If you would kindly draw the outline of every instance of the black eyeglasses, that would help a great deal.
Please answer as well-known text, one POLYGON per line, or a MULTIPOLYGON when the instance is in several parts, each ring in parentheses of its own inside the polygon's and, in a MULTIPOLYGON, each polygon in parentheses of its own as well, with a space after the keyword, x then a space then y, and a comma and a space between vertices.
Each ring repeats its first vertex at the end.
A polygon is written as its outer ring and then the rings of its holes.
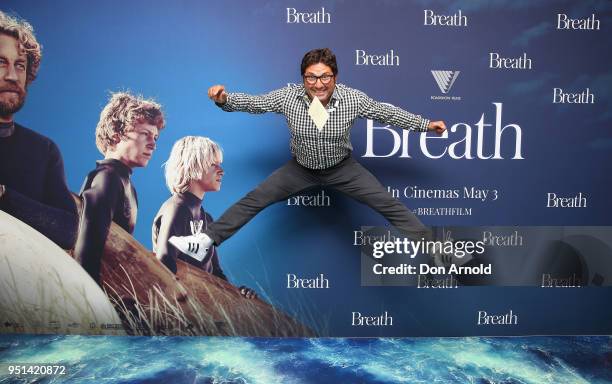
POLYGON ((334 77, 334 75, 326 74, 324 74, 320 76, 311 75, 307 75, 303 76, 307 84, 313 85, 316 84, 317 80, 320 80, 322 84, 328 84, 334 77))

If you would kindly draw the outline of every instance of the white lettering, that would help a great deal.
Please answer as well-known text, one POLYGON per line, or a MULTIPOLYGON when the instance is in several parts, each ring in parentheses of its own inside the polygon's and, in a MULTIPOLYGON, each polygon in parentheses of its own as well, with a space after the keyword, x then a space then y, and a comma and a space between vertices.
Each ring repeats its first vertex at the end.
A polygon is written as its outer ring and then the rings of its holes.
POLYGON ((486 311, 478 311, 477 321, 477 325, 518 325, 518 317, 515 313, 514 315, 512 309, 509 312, 503 315, 488 315, 486 311))
POLYGON ((595 13, 589 17, 585 19, 574 19, 568 18, 567 14, 557 14, 557 29, 562 29, 566 30, 570 29, 575 30, 600 30, 600 20, 596 19, 595 13))
POLYGON ((306 24, 331 24, 331 14, 328 12, 326 12, 323 6, 320 11, 314 12, 298 12, 298 10, 294 8, 286 8, 287 12, 286 24, 297 24, 301 23, 306 24))
POLYGON ((368 54, 363 50, 355 50, 356 58, 356 66, 399 66, 399 56, 396 55, 392 48, 389 52, 383 55, 378 55, 368 54))
POLYGON ((594 104, 594 94, 591 93, 589 88, 580 93, 566 93, 560 88, 553 88, 553 104, 594 104))
POLYGON ((287 289, 297 289, 301 288, 312 289, 325 289, 329 288, 329 281, 325 278, 323 274, 315 278, 300 278, 293 274, 287 274, 287 289))
MULTIPOLYGON (((493 126, 484 122, 485 114, 483 113, 479 121, 475 124, 477 128, 475 145, 473 139, 473 130, 468 123, 458 123, 451 126, 449 130, 452 134, 458 132, 461 127, 464 136, 443 147, 442 152, 432 153, 430 145, 438 140, 449 140, 446 130, 441 136, 427 136, 425 132, 421 134, 419 145, 421 152, 425 157, 433 159, 441 158, 447 155, 453 159, 473 159, 474 145, 477 159, 503 159, 501 154, 502 138, 504 131, 514 131, 514 151, 513 160, 522 160, 522 128, 516 124, 502 125, 503 103, 493 103, 495 111, 494 154, 490 155, 484 154, 485 141, 492 139, 484 134, 485 128, 493 126)), ((387 126, 378 127, 374 125, 373 120, 368 119, 366 126, 366 151, 362 157, 392 157, 399 153, 399 158, 412 158, 409 154, 409 130, 402 130, 402 135, 387 126), (393 148, 385 154, 374 154, 374 136, 381 136, 383 131, 389 133, 393 140, 393 148)))
POLYGON ((393 326, 393 318, 389 315, 387 311, 386 311, 379 316, 364 316, 359 312, 352 312, 352 319, 351 326, 393 326))
POLYGON ((433 10, 424 10, 424 26, 450 26, 463 27, 467 26, 468 21, 467 16, 463 15, 461 10, 458 10, 458 12, 452 15, 436 15, 433 10))
POLYGON ((528 58, 526 53, 523 53, 523 56, 516 58, 507 58, 501 57, 498 53, 493 52, 489 53, 490 57, 489 64, 489 68, 496 69, 532 69, 532 62, 530 58, 528 58))
POLYGON ((579 191, 578 195, 571 197, 558 197, 556 193, 547 193, 547 208, 587 208, 587 197, 580 192, 579 191))

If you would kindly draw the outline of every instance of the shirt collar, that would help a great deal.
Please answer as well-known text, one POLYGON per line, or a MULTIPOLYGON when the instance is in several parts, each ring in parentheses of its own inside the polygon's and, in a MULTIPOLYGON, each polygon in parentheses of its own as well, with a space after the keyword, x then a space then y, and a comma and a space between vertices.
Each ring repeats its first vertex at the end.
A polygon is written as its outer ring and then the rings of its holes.
POLYGON ((15 126, 14 122, 10 122, 8 123, 0 123, 0 138, 5 138, 9 137, 13 134, 15 130, 15 126))
POLYGON ((110 166, 125 176, 129 177, 132 173, 132 169, 119 160, 110 158, 109 159, 105 159, 95 162, 99 165, 106 165, 110 166))
POLYGON ((186 202, 189 206, 194 207, 200 206, 202 203, 202 199, 200 199, 192 193, 188 191, 187 191, 180 193, 176 193, 177 198, 178 198, 186 202))

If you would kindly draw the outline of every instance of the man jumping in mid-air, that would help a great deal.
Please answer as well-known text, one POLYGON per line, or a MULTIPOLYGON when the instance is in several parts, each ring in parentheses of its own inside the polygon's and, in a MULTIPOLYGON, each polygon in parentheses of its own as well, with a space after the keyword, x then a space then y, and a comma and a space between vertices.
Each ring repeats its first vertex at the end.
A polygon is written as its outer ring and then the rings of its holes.
POLYGON ((328 48, 309 51, 303 58, 301 65, 303 84, 290 86, 257 96, 240 93, 228 93, 223 85, 211 86, 207 95, 226 112, 243 111, 251 113, 273 112, 285 115, 290 130, 292 159, 274 172, 252 191, 231 207, 200 236, 196 239, 188 236, 177 239, 174 243, 183 244, 184 253, 189 253, 189 242, 197 241, 200 245, 198 252, 204 252, 213 244, 219 245, 231 236, 265 207, 315 186, 324 186, 338 190, 369 206, 381 214, 393 225, 410 237, 431 239, 431 231, 409 210, 401 203, 392 197, 381 183, 351 156, 350 130, 356 118, 366 118, 407 129, 423 132, 432 131, 442 134, 446 129, 444 121, 431 121, 393 106, 375 101, 362 92, 336 83, 338 70, 335 56, 328 48))

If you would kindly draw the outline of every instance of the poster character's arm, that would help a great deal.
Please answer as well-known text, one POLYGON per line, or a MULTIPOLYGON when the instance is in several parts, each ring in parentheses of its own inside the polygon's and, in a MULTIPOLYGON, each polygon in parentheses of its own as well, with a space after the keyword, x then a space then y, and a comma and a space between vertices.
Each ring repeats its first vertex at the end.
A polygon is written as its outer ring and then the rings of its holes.
POLYGON ((177 274, 177 260, 180 250, 171 244, 168 240, 173 236, 187 236, 192 234, 187 231, 189 221, 191 217, 188 210, 177 206, 177 209, 170 209, 162 215, 156 245, 156 256, 172 273, 177 274))
POLYGON ((42 201, 35 200, 13 189, 8 185, 3 186, 0 195, 0 209, 8 213, 31 226, 64 249, 70 249, 74 246, 78 224, 77 208, 66 184, 63 162, 60 151, 54 143, 50 143, 49 151, 50 157, 45 173, 44 188, 42 201))
POLYGON ((255 114, 259 114, 268 112, 283 113, 283 107, 287 92, 286 88, 275 90, 262 95, 251 95, 243 93, 228 93, 223 85, 216 85, 209 88, 208 95, 221 109, 227 112, 241 111, 255 114))
POLYGON ((123 190, 123 186, 118 176, 107 170, 103 170, 94 176, 90 187, 81 193, 83 204, 79 228, 74 253, 75 258, 96 282, 100 283, 101 260, 103 256, 104 248, 114 214, 114 208, 119 197, 123 190))

